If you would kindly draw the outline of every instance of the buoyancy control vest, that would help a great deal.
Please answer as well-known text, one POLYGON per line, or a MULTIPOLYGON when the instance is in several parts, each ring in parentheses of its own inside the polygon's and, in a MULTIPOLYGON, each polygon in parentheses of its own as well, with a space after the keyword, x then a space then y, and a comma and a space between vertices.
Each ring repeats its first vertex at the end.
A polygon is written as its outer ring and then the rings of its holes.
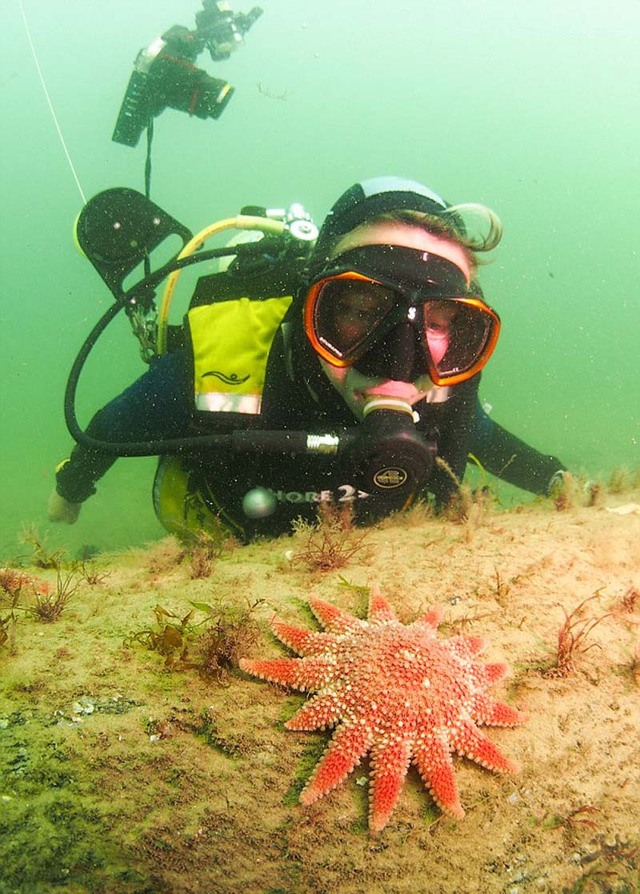
POLYGON ((260 414, 268 356, 277 330, 292 301, 291 295, 261 300, 253 300, 247 297, 194 307, 186 314, 186 326, 192 358, 195 410, 205 413, 220 413, 260 414))
MULTIPOLYGON (((292 301, 291 295, 257 299, 246 297, 232 298, 192 307, 185 316, 184 329, 192 366, 193 395, 196 414, 200 419, 213 418, 213 414, 230 414, 232 429, 238 425, 237 416, 257 418, 261 413, 268 358, 276 333, 292 301)), ((180 456, 160 457, 153 488, 154 507, 159 520, 168 531, 182 538, 197 536, 198 532, 225 529, 245 540, 252 535, 237 515, 230 512, 208 483, 194 473, 180 456)))

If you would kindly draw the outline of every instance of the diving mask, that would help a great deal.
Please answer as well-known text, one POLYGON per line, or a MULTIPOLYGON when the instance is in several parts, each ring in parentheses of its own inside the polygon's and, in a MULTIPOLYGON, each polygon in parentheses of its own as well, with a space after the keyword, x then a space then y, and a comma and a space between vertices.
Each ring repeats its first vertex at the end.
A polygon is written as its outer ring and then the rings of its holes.
POLYGON ((483 368, 495 348, 500 328, 499 316, 481 298, 470 291, 465 276, 458 266, 439 255, 407 247, 375 244, 354 248, 337 257, 311 284, 307 292, 304 308, 304 325, 307 336, 316 353, 329 364, 341 368, 356 366, 359 360, 385 342, 395 328, 408 324, 415 331, 431 379, 435 385, 452 385, 469 379, 483 368))

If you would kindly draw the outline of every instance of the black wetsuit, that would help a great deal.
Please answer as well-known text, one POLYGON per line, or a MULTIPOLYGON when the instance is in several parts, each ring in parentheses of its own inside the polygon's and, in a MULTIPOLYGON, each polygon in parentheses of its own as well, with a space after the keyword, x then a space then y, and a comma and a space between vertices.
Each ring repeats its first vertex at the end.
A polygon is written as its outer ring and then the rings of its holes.
MULTIPOLYGON (((160 440, 252 428, 304 431, 317 434, 358 427, 351 411, 326 379, 300 328, 300 310, 289 315, 291 335, 283 336, 283 328, 278 331, 269 356, 260 416, 223 413, 198 413, 194 407, 190 351, 184 346, 156 360, 144 375, 94 416, 86 432, 95 439, 114 442, 160 440)), ((288 531, 297 516, 314 520, 319 500, 352 500, 358 497, 358 482, 353 480, 342 456, 295 455, 279 453, 248 454, 225 449, 207 447, 180 455, 190 474, 190 486, 202 495, 213 511, 237 522, 247 539, 260 534, 274 535, 288 531), (277 510, 264 519, 247 519, 242 510, 243 496, 258 486, 275 494, 277 510)), ((477 395, 480 375, 450 389, 448 399, 439 403, 420 402, 414 408, 421 417, 415 428, 437 446, 437 454, 447 463, 450 473, 437 463, 420 495, 432 494, 438 505, 446 504, 457 487, 451 473, 461 481, 470 452, 488 472, 535 494, 547 494, 552 475, 564 467, 557 458, 539 453, 495 423, 481 408, 477 395)), ((57 474, 57 492, 70 502, 80 503, 95 492, 95 485, 115 461, 115 455, 78 445, 57 474)), ((233 298, 236 287, 219 289, 224 274, 213 279, 217 300, 233 298)), ((378 517, 398 507, 379 501, 370 517, 378 517)), ((366 517, 372 501, 355 499, 356 513, 366 517)), ((286 294, 291 283, 280 283, 279 294, 286 294)), ((196 297, 202 304, 204 291, 200 285, 196 297)))

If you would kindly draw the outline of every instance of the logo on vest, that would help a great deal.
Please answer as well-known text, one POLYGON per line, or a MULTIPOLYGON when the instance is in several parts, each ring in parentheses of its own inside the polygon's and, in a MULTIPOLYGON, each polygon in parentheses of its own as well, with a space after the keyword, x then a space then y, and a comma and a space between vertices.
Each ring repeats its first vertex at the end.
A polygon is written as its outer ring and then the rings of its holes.
POLYGON ((368 493, 357 489, 351 485, 345 484, 340 486, 334 491, 328 489, 317 491, 312 491, 302 492, 296 491, 270 490, 279 503, 314 503, 335 502, 340 503, 351 502, 357 499, 365 499, 369 497, 368 493))
POLYGON ((221 371, 213 370, 202 373, 202 378, 209 377, 215 377, 227 385, 234 385, 238 386, 243 384, 249 380, 250 376, 249 374, 242 378, 237 374, 233 372, 230 376, 221 371))
POLYGON ((404 485, 408 478, 407 472, 403 469, 394 467, 387 467, 375 473, 373 480, 377 487, 384 489, 392 489, 400 487, 404 485))

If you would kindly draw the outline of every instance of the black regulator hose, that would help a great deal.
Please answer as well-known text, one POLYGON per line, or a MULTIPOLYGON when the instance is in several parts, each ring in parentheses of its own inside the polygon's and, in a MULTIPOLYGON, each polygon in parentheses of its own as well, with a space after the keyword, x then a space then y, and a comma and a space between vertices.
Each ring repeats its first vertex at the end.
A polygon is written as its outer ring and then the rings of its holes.
POLYGON ((86 361, 97 340, 125 305, 116 303, 109 307, 92 330, 81 348, 72 366, 65 391, 64 406, 65 421, 70 434, 76 442, 88 448, 120 457, 138 457, 186 453, 208 447, 221 447, 244 452, 278 452, 290 454, 314 452, 319 453, 335 453, 340 446, 352 440, 353 434, 346 432, 339 438, 323 435, 318 436, 299 431, 272 431, 264 430, 237 431, 230 434, 204 435, 180 438, 124 442, 113 442, 95 438, 86 433, 79 425, 75 408, 78 383, 86 361))
POLYGON ((300 431, 243 430, 232 433, 134 442, 112 442, 94 438, 79 427, 75 409, 78 382, 86 360, 97 340, 124 305, 117 303, 110 307, 94 327, 81 349, 72 367, 67 384, 64 407, 66 424, 75 441, 90 449, 121 457, 133 457, 191 453, 209 447, 241 452, 296 454, 342 454, 361 490, 371 495, 367 505, 367 515, 373 520, 392 510, 400 510, 408 505, 421 485, 432 473, 436 450, 435 442, 424 439, 416 430, 409 414, 390 410, 372 411, 357 428, 344 430, 338 435, 315 435, 300 431))
POLYGON ((264 451, 290 453, 308 452, 308 435, 304 432, 282 431, 240 431, 229 434, 205 435, 181 438, 124 442, 113 442, 95 438, 86 433, 79 425, 75 408, 78 383, 86 361, 97 340, 124 306, 116 303, 110 307, 94 327, 79 352, 72 366, 65 391, 64 408, 65 421, 70 434, 76 442, 88 448, 121 457, 151 456, 180 453, 208 447, 224 447, 239 451, 258 452, 264 451))
POLYGON ((302 432, 240 432, 224 435, 202 435, 175 439, 122 442, 107 441, 91 437, 79 425, 75 408, 79 379, 89 355, 100 337, 120 311, 143 299, 171 272, 208 260, 239 254, 252 255, 264 250, 264 244, 248 243, 243 245, 229 246, 203 251, 187 257, 173 259, 127 291, 116 293, 117 301, 111 305, 95 325, 79 351, 68 376, 64 400, 64 414, 67 427, 73 439, 85 447, 121 457, 152 456, 185 452, 206 447, 228 447, 239 450, 269 450, 279 452, 307 452, 307 434, 302 432), (255 446, 249 446, 252 433, 256 436, 255 446))
POLYGON ((87 358, 101 334, 124 307, 125 303, 115 303, 109 307, 95 326, 82 346, 72 366, 65 391, 64 412, 67 427, 75 441, 90 449, 121 457, 136 457, 188 453, 206 448, 225 448, 237 452, 300 454, 345 454, 345 459, 361 482, 362 489, 392 492, 401 502, 418 487, 431 473, 435 455, 435 446, 418 434, 410 417, 403 413, 381 410, 370 413, 357 428, 342 430, 339 435, 324 434, 316 435, 301 431, 277 430, 240 430, 229 434, 199 435, 190 437, 140 441, 114 442, 95 438, 86 433, 79 425, 75 408, 78 383, 87 358))

